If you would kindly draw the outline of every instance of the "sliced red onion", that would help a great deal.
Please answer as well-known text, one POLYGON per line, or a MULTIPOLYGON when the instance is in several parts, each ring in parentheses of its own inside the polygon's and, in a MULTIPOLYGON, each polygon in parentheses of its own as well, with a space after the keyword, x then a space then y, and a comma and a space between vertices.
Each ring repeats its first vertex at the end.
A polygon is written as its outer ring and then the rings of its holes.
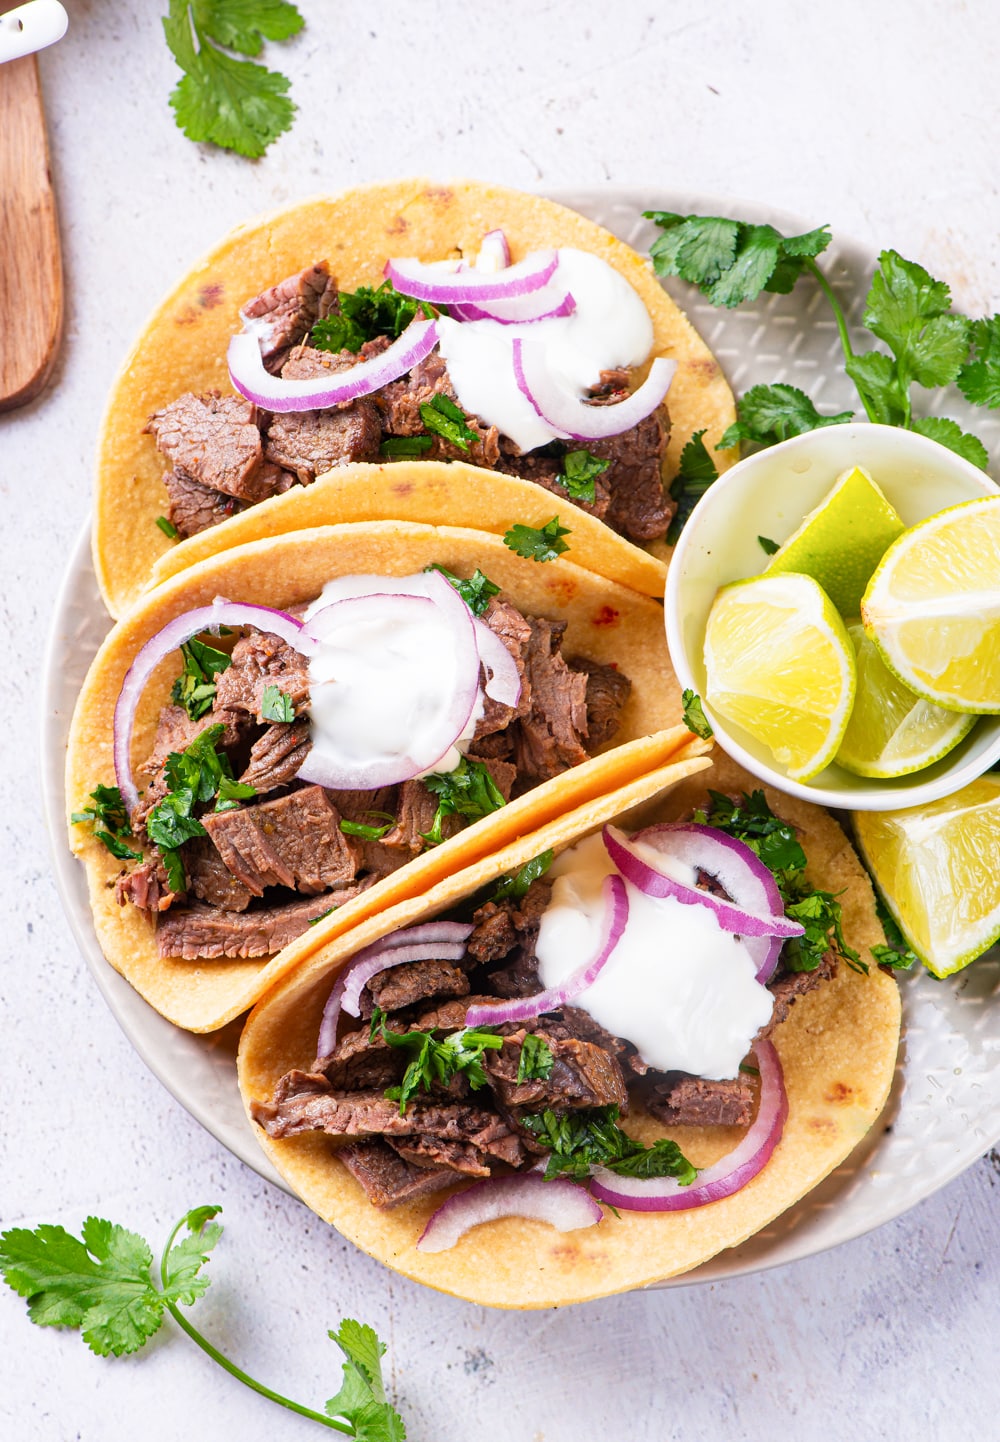
POLYGON ((626 889, 621 877, 612 875, 605 878, 602 889, 605 906, 601 934, 595 955, 574 971, 559 985, 527 998, 517 998, 496 1004, 469 1007, 465 1024, 470 1027, 491 1026, 507 1022, 518 1022, 532 1019, 543 1013, 561 1008, 593 984, 609 959, 624 932, 628 918, 628 902, 626 889))
POLYGON ((482 619, 476 617, 475 626, 479 656, 488 673, 488 679, 484 688, 486 695, 499 702, 512 707, 517 706, 521 693, 521 681, 516 664, 511 654, 501 640, 482 619))
POLYGON ((622 401, 612 405, 594 405, 574 394, 548 370, 545 347, 532 338, 514 337, 513 342, 513 358, 515 377, 519 388, 545 422, 564 438, 585 441, 609 438, 629 430, 654 411, 666 395, 676 370, 676 361, 661 357, 655 358, 644 383, 622 401))
POLYGON ((460 962, 465 955, 464 943, 440 943, 428 942, 423 944, 395 945, 373 953, 352 966, 343 993, 342 1008, 353 1016, 360 1016, 360 993, 371 979, 386 970, 411 962, 435 960, 460 962))
POLYGON ((614 826, 606 825, 603 831, 604 842, 612 861, 624 877, 645 894, 657 898, 673 898, 684 904, 699 904, 715 913, 721 928, 743 937, 787 937, 804 935, 804 928, 799 923, 791 921, 779 909, 779 914, 756 914, 700 888, 686 885, 658 870, 637 852, 626 836, 614 826))
POLYGON ((400 293, 435 304, 461 304, 508 299, 537 291, 550 280, 558 265, 558 253, 552 248, 529 255, 519 262, 497 273, 482 273, 464 268, 442 269, 439 263, 424 264, 415 258, 389 259, 383 273, 400 293))
POLYGON ((435 921, 393 931, 356 953, 349 964, 342 970, 325 1005, 317 1042, 317 1058, 322 1059, 332 1054, 336 1045, 336 1034, 345 990, 355 966, 376 954, 405 950, 417 944, 434 943, 438 946, 464 943, 473 930, 472 924, 444 921, 435 921))
MULTIPOLYGON (((633 836, 632 840, 665 851, 716 879, 740 907, 758 914, 780 915, 784 908, 780 892, 772 872, 749 845, 713 827, 690 822, 663 824, 647 828, 633 836)), ((784 941, 782 937, 747 937, 744 942, 758 965, 757 980, 764 985, 771 979, 784 941)))
POLYGON ((195 636, 223 625, 230 626, 251 625, 263 631, 278 635, 302 654, 310 654, 314 648, 314 639, 301 621, 287 613, 266 607, 227 601, 217 597, 212 605, 186 612, 172 620, 142 646, 125 676, 115 707, 113 728, 115 769, 118 786, 128 813, 138 804, 139 796, 133 781, 131 767, 131 744, 138 702, 153 671, 163 659, 195 636))
POLYGON ((591 1191, 598 1199, 621 1209, 640 1211, 678 1211, 699 1207, 729 1196, 740 1190, 764 1168, 779 1143, 788 1113, 788 1104, 779 1057, 771 1041, 757 1041, 754 1051, 761 1080, 757 1116, 736 1148, 711 1166, 701 1171, 693 1185, 681 1186, 675 1178, 647 1179, 621 1177, 599 1168, 592 1177, 591 1191))
POLYGON ((511 258, 509 245, 503 229, 494 229, 484 236, 475 264, 476 269, 483 273, 496 272, 507 268, 510 264, 511 258))
POLYGON ((491 320, 504 324, 523 324, 568 316, 576 310, 576 303, 572 294, 567 292, 557 299, 552 299, 544 292, 538 292, 528 296, 481 305, 472 304, 454 305, 450 308, 452 318, 465 322, 483 320, 491 320))
POLYGON ((328 408, 372 393, 408 371, 431 352, 437 341, 436 321, 417 319, 382 353, 345 370, 310 379, 293 380, 271 375, 264 367, 257 334, 250 332, 238 333, 231 338, 228 351, 229 373, 234 389, 254 403, 272 412, 299 412, 328 408))
POLYGON ((518 1217, 547 1222, 562 1233, 595 1225, 603 1219, 602 1209, 583 1187, 564 1178, 546 1182, 536 1173, 485 1179, 452 1196, 433 1213, 416 1244, 418 1251, 439 1252, 451 1249, 472 1227, 506 1217, 518 1217))

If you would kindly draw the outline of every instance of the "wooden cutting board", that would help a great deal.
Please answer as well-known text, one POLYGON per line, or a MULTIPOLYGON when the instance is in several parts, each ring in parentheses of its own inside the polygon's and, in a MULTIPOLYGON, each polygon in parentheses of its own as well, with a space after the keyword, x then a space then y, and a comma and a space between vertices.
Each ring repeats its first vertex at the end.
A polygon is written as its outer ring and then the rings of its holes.
POLYGON ((32 55, 0 64, 0 412, 32 401, 46 385, 55 359, 62 330, 63 308, 63 282, 55 199, 51 181, 47 135, 36 57, 32 55))

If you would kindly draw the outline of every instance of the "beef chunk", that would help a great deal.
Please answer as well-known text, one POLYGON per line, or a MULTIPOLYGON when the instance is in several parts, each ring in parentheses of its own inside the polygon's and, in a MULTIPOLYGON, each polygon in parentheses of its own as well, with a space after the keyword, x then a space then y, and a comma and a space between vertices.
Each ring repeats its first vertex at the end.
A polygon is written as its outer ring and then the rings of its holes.
POLYGON ((279 475, 274 469, 265 470, 256 407, 241 396, 220 396, 217 391, 201 396, 187 393, 150 417, 145 429, 154 436, 157 447, 167 458, 171 466, 208 488, 254 504, 272 494, 279 475))
POLYGON ((837 963, 833 952, 826 952, 819 966, 811 972, 788 972, 780 975, 769 983, 768 988, 774 998, 771 1019, 757 1035, 762 1038, 769 1037, 773 1031, 787 1016, 795 1001, 835 974, 837 963))
POLYGON ((664 411, 656 411, 619 436, 587 442, 587 448, 593 455, 610 460, 612 466, 604 473, 610 492, 610 503, 604 519, 612 528, 635 542, 647 542, 665 535, 676 506, 664 489, 661 470, 669 429, 664 411))
POLYGON ((628 1106, 628 1096, 620 1066, 614 1056, 597 1045, 573 1038, 561 1039, 549 1035, 540 1029, 538 1033, 548 1045, 553 1057, 553 1065, 549 1077, 517 1082, 518 1065, 525 1032, 519 1032, 505 1039, 501 1050, 484 1054, 484 1064, 491 1086, 503 1107, 528 1107, 535 1111, 548 1108, 558 1112, 581 1108, 617 1105, 625 1112, 628 1106))
POLYGON ((246 911, 254 893, 230 872, 209 837, 198 837, 185 846, 183 856, 190 891, 199 900, 226 911, 239 912, 246 911))
MULTIPOLYGON (((403 1051, 388 1044, 378 1029, 372 1037, 370 1027, 366 1025, 359 1029, 346 1033, 337 1044, 331 1056, 318 1058, 313 1067, 314 1072, 323 1072, 333 1090, 342 1091, 384 1089, 400 1079, 409 1060, 403 1051)), ((392 1029, 399 1029, 398 1022, 392 1025, 392 1029)))
POLYGON ((526 657, 526 671, 531 687, 529 712, 514 724, 514 757, 520 777, 538 782, 546 780, 588 759, 582 741, 587 736, 586 675, 571 670, 559 651, 565 623, 548 621, 543 618, 530 618, 531 636, 526 657))
POLYGON ((378 1138, 345 1144, 337 1150, 336 1155, 363 1189, 372 1205, 382 1209, 388 1209, 452 1185, 457 1178, 450 1168, 431 1168, 408 1164, 387 1144, 378 1138))
POLYGON ((232 496, 205 486, 179 466, 165 474, 163 479, 168 495, 167 518, 183 539, 197 534, 244 510, 244 504, 232 496))
POLYGON ((600 520, 606 516, 610 503, 610 490, 607 478, 609 472, 603 472, 595 478, 593 503, 571 497, 561 479, 564 474, 564 461, 562 457, 532 454, 502 454, 497 468, 503 472, 538 484, 555 495, 563 502, 568 502, 600 520))
POLYGON ((310 786, 296 790, 276 800, 205 815, 201 820, 227 868, 254 896, 262 896, 266 887, 280 885, 313 894, 354 881, 358 857, 350 840, 340 831, 340 817, 321 786, 310 786))
POLYGON ((170 888, 166 872, 158 852, 154 851, 154 855, 119 877, 115 885, 115 896, 119 905, 130 903, 144 910, 157 914, 166 911, 176 899, 176 895, 170 888))
POLYGON ((492 597, 482 619, 503 644, 515 662, 521 684, 521 693, 517 706, 511 707, 488 696, 484 696, 484 713, 477 723, 474 735, 475 741, 504 729, 519 715, 529 711, 531 692, 526 672, 526 659, 532 636, 531 626, 521 613, 511 603, 492 597))
POLYGON ((355 462, 378 460, 382 436, 381 420, 376 406, 368 399, 358 399, 346 407, 279 414, 274 416, 268 428, 266 454, 269 461, 294 473, 302 484, 309 484, 329 470, 355 462))
POLYGON ((276 953, 308 929, 310 922, 358 895, 362 887, 348 889, 282 905, 237 913, 199 904, 184 908, 173 907, 160 922, 157 929, 157 944, 159 955, 164 958, 179 957, 185 960, 264 957, 276 953))
POLYGON ((608 1032, 586 1011, 580 1008, 564 1007, 562 1011, 562 1026, 566 1033, 581 1040, 592 1042, 619 1058, 626 1055, 629 1049, 628 1043, 608 1032))
MULTIPOLYGON (((360 824, 379 826, 389 817, 396 816, 399 796, 398 787, 392 786, 371 791, 355 790, 331 790, 327 793, 343 819, 360 824)), ((352 837, 359 852, 359 872, 376 879, 389 875, 410 859, 410 851, 386 846, 383 841, 352 837)))
POLYGON ((370 1000, 366 1008, 366 995, 362 992, 362 1015, 371 1015, 372 1003, 386 1012, 393 1012, 433 997, 455 997, 467 995, 470 989, 466 973, 459 967, 444 960, 429 960, 406 963, 387 969, 372 978, 365 989, 370 1000))
MULTIPOLYGON (((432 403, 436 395, 444 395, 462 409, 440 353, 436 350, 412 369, 409 375, 382 388, 374 398, 383 412, 383 421, 386 434, 396 436, 414 436, 428 433, 420 411, 420 405, 432 403)), ((477 436, 466 451, 435 434, 432 448, 423 454, 425 459, 463 460, 481 467, 493 469, 499 458, 499 431, 495 426, 488 427, 478 418, 464 412, 467 426, 477 436)))
POLYGON ((239 745, 246 727, 246 718, 223 708, 195 720, 191 719, 183 706, 169 704, 160 711, 151 755, 142 769, 148 774, 155 775, 161 768, 170 754, 182 752, 194 742, 201 733, 213 725, 222 724, 224 728, 215 748, 226 751, 239 745))
POLYGON ((265 369, 278 376, 290 350, 306 339, 316 321, 338 310, 338 295, 336 281, 330 276, 327 262, 321 261, 274 285, 247 303, 241 310, 241 319, 257 322, 251 327, 259 340, 265 369))
POLYGON ((431 1136, 417 1136, 404 1139, 395 1139, 388 1144, 406 1162, 414 1167, 439 1169, 443 1167, 468 1178, 481 1178, 490 1176, 490 1169, 484 1160, 482 1152, 469 1143, 445 1140, 431 1136))
POLYGON ((266 686, 274 685, 289 698, 298 712, 309 702, 307 660, 278 636, 251 629, 234 646, 231 665, 217 679, 215 711, 230 710, 260 717, 262 695, 266 686))
POLYGON ((381 1135, 390 1138, 428 1135, 454 1141, 469 1142, 482 1149, 495 1140, 506 1137, 511 1129, 487 1107, 473 1104, 445 1102, 419 1096, 411 1098, 401 1116, 398 1104, 378 1091, 365 1091, 342 1094, 334 1092, 323 1075, 292 1070, 279 1080, 272 1102, 253 1105, 253 1116, 273 1138, 322 1129, 332 1135, 359 1137, 381 1135))
POLYGON ((586 703, 588 750, 592 752, 612 739, 619 730, 622 710, 629 697, 632 686, 631 680, 614 667, 575 656, 567 661, 571 669, 586 674, 586 703))
POLYGON ((253 785, 260 794, 288 784, 295 778, 311 748, 308 717, 300 717, 292 722, 271 723, 250 749, 249 764, 239 777, 240 783, 253 785))
POLYGON ((505 898, 498 902, 487 901, 473 913, 474 928, 466 944, 468 953, 478 963, 485 964, 504 959, 518 944, 527 943, 533 959, 533 944, 537 934, 540 919, 551 899, 551 883, 540 877, 531 884, 523 898, 505 898))
POLYGON ((753 1090, 749 1081, 742 1076, 733 1079, 709 1080, 692 1076, 682 1075, 655 1083, 645 1098, 646 1107, 654 1116, 670 1125, 712 1126, 719 1125, 747 1125, 751 1118, 753 1106, 753 1090))
MULTIPOLYGON (((438 799, 420 780, 406 780, 400 787, 396 826, 382 838, 381 846, 413 855, 419 854, 425 847, 424 835, 430 832, 437 811, 438 799)), ((450 816, 443 819, 442 834, 446 838, 454 834, 461 826, 460 817, 450 816)))

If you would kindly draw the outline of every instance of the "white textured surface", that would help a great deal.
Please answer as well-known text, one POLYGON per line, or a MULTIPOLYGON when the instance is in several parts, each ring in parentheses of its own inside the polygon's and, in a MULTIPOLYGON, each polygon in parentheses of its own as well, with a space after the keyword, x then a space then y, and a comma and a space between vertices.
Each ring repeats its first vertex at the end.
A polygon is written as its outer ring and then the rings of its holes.
MULTIPOLYGON (((861 1241, 772 1273, 526 1317, 484 1312, 414 1288, 366 1259, 223 1151, 162 1089, 122 1037, 81 962, 56 899, 37 791, 37 676, 57 579, 87 510, 97 415, 116 364, 148 308, 187 263, 244 216, 318 189, 410 172, 476 175, 526 187, 643 186, 652 205, 665 191, 729 194, 787 209, 875 247, 891 244, 952 283, 959 304, 974 313, 1000 306, 1000 202, 992 182, 999 42, 990 7, 945 3, 710 5, 515 2, 499 9, 300 0, 308 29, 272 59, 291 76, 300 111, 294 130, 258 165, 191 146, 176 130, 163 100, 175 77, 153 5, 113 7, 98 0, 70 0, 71 33, 41 60, 63 224, 69 302, 66 344, 52 390, 30 409, 0 417, 0 492, 5 508, 2 604, 11 646, 2 814, 4 1083, 0 1200, 2 1224, 78 1223, 92 1210, 161 1239, 177 1215, 199 1201, 222 1201, 229 1230, 213 1262, 214 1286, 195 1314, 200 1326, 256 1374, 315 1406, 335 1390, 339 1367, 324 1330, 348 1313, 369 1319, 389 1343, 392 1384, 415 1441, 500 1433, 521 1442, 594 1442, 625 1430, 636 1439, 758 1439, 778 1427, 791 1439, 996 1436, 1000 1383, 993 1360, 1000 1302, 996 1217, 1000 1161, 984 1159, 928 1202, 861 1241)), ((135 1360, 98 1362, 74 1336, 32 1329, 17 1298, 0 1293, 0 1437, 101 1442, 242 1434, 280 1439, 320 1435, 312 1423, 279 1412, 228 1380, 169 1327, 135 1360)))

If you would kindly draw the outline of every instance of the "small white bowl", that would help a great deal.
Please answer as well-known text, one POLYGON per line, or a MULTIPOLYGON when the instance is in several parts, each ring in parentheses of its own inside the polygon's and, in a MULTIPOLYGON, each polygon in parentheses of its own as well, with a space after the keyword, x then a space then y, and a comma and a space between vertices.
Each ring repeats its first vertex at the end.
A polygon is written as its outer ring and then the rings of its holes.
MULTIPOLYGON (((739 462, 710 487, 689 518, 670 561, 665 599, 667 641, 680 684, 705 698, 703 647, 708 613, 720 585, 762 573, 769 559, 756 538, 762 535, 781 544, 795 531, 806 514, 818 505, 844 470, 859 464, 869 471, 907 526, 958 502, 997 492, 997 486, 982 471, 939 444, 908 430, 864 423, 825 427, 759 452, 739 462)), ((705 707, 719 745, 754 775, 781 790, 822 805, 848 809, 893 810, 932 801, 960 789, 1000 759, 1000 717, 982 717, 966 739, 948 755, 925 770, 892 780, 862 778, 832 763, 809 784, 791 780, 762 743, 705 707)))

